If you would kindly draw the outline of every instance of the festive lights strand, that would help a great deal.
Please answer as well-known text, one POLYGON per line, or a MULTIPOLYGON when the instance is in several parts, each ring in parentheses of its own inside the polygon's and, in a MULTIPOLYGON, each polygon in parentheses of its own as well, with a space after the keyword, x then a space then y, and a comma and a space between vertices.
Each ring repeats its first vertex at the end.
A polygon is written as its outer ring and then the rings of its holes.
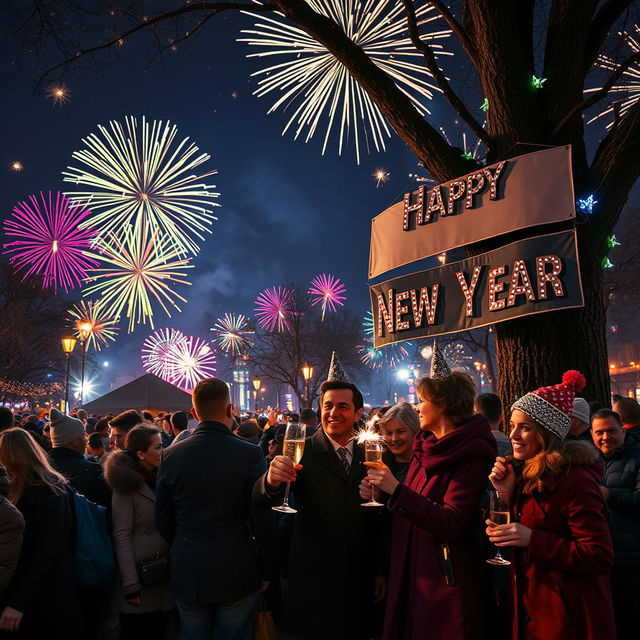
POLYGON ((594 197, 594 194, 590 194, 585 198, 577 200, 577 206, 583 213, 592 214, 594 207, 598 202, 594 197))
MULTIPOLYGON (((246 36, 238 40, 261 50, 257 53, 252 53, 247 56, 279 60, 251 75, 260 77, 255 95, 263 97, 273 93, 280 95, 269 109, 269 114, 281 108, 293 110, 282 133, 295 129, 295 140, 306 130, 305 142, 309 142, 321 125, 322 120, 327 120, 322 149, 324 156, 334 129, 338 137, 338 153, 342 153, 349 140, 353 141, 358 165, 364 138, 368 153, 370 143, 378 151, 385 149, 385 138, 391 135, 387 122, 377 106, 343 65, 324 46, 280 15, 272 18, 261 15, 252 29, 242 31, 246 36)), ((382 0, 308 0, 307 4, 316 12, 336 22, 356 45, 360 46, 372 61, 391 78, 422 115, 430 113, 424 104, 439 89, 423 63, 422 54, 415 49, 407 34, 405 12, 401 2, 382 0)), ((449 55, 436 41, 448 37, 451 31, 445 29, 431 29, 431 23, 440 18, 430 3, 423 1, 416 8, 416 17, 422 40, 429 43, 436 56, 449 55)))
POLYGON ((212 170, 198 175, 199 167, 211 158, 207 153, 199 153, 199 148, 187 138, 177 143, 177 127, 169 122, 143 119, 140 125, 135 117, 126 117, 124 126, 113 120, 108 127, 100 125, 98 134, 93 133, 83 139, 84 149, 74 152, 72 157, 80 166, 69 166, 63 173, 64 181, 78 185, 79 189, 66 194, 75 201, 91 205, 92 215, 83 225, 99 227, 100 238, 129 225, 139 226, 144 225, 169 237, 179 254, 197 253, 205 233, 211 233, 211 225, 216 218, 211 211, 219 204, 212 201, 219 196, 213 184, 207 184, 206 179, 218 172, 212 170))
POLYGON ((23 201, 15 205, 11 216, 4 221, 4 233, 7 238, 15 238, 10 242, 5 243, 3 253, 9 255, 11 262, 17 270, 23 274, 23 279, 35 276, 42 276, 44 286, 57 292, 60 287, 67 293, 73 288, 80 285, 88 270, 98 265, 97 260, 85 254, 97 232, 92 227, 78 228, 86 222, 90 214, 89 210, 80 205, 73 204, 61 192, 50 192, 29 196, 28 201, 23 201))

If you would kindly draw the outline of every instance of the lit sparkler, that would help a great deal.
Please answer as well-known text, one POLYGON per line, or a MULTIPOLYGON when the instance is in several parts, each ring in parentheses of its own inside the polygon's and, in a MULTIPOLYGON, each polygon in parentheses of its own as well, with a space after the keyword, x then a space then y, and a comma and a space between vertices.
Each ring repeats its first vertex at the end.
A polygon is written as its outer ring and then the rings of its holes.
POLYGON ((91 325, 91 330, 87 339, 87 346, 92 346, 99 352, 102 346, 108 347, 108 340, 115 341, 118 330, 116 318, 104 310, 102 301, 88 301, 82 300, 71 308, 68 313, 72 321, 76 337, 80 338, 80 324, 87 323, 91 325))
MULTIPOLYGON (((322 45, 301 29, 277 13, 273 18, 261 15, 252 30, 242 30, 247 36, 238 40, 261 49, 247 57, 276 57, 281 62, 265 67, 252 75, 260 77, 255 95, 262 97, 274 92, 280 95, 268 111, 291 107, 293 111, 283 131, 294 129, 296 140, 306 128, 305 143, 312 139, 323 117, 328 119, 322 150, 324 154, 335 125, 339 138, 338 148, 340 155, 350 136, 354 142, 356 159, 360 162, 361 137, 365 139, 368 152, 370 141, 378 152, 385 149, 385 137, 390 137, 389 125, 377 106, 343 65, 322 45)), ((307 4, 316 12, 336 22, 353 42, 362 48, 372 61, 394 81, 422 115, 429 113, 424 103, 438 90, 425 66, 421 54, 415 49, 407 34, 405 13, 402 3, 383 0, 308 0, 307 4)), ((448 37, 451 31, 444 29, 429 31, 427 25, 440 18, 429 2, 423 2, 415 9, 422 40, 429 43, 437 56, 452 55, 435 41, 448 37)))
POLYGON ((324 319, 327 308, 334 313, 338 306, 343 306, 346 299, 346 288, 340 279, 330 274, 321 274, 312 280, 308 293, 311 297, 311 305, 314 306, 321 303, 322 315, 322 321, 324 319))
POLYGON ((169 122, 143 120, 140 127, 136 118, 127 116, 124 127, 118 122, 111 121, 109 128, 99 125, 99 134, 91 134, 83 140, 85 148, 72 154, 81 167, 69 167, 63 172, 64 180, 85 188, 67 193, 75 202, 91 203, 92 217, 85 223, 98 227, 102 237, 127 225, 139 226, 143 224, 169 238, 180 254, 199 252, 198 240, 204 240, 204 232, 210 233, 212 222, 217 219, 212 213, 213 207, 220 206, 212 200, 218 196, 214 184, 206 184, 206 179, 217 172, 196 173, 198 167, 210 159, 209 154, 199 153, 199 148, 187 138, 176 144, 177 127, 169 122))
POLYGON ((70 101, 71 91, 63 83, 50 85, 47 89, 47 95, 52 102, 56 105, 60 106, 70 101))
POLYGON ((246 353, 247 349, 251 347, 252 343, 251 336, 254 334, 249 325, 248 319, 243 315, 238 315, 226 313, 223 318, 219 318, 211 330, 215 335, 215 340, 223 351, 227 354, 234 357, 246 353))
POLYGON ((96 231, 92 228, 79 229, 79 225, 85 221, 90 212, 82 206, 74 205, 60 192, 40 192, 39 198, 35 195, 29 196, 29 201, 23 201, 15 205, 11 217, 4 221, 4 232, 7 237, 16 239, 4 244, 4 253, 10 255, 10 260, 17 270, 23 273, 24 279, 37 275, 43 276, 43 286, 53 288, 55 292, 61 287, 66 293, 74 287, 80 285, 88 270, 97 266, 97 262, 86 254, 96 231))
POLYGON ((378 169, 371 175, 376 181, 376 189, 383 183, 387 182, 391 174, 383 169, 378 169))
POLYGON ((108 266, 97 268, 91 271, 86 279, 91 284, 84 289, 83 296, 99 295, 102 303, 117 320, 124 314, 129 320, 128 332, 132 332, 136 323, 146 323, 148 318, 153 329, 153 301, 160 305, 167 315, 171 316, 169 306, 180 311, 175 299, 186 303, 186 299, 172 290, 171 286, 176 283, 191 284, 183 279, 186 275, 184 270, 192 267, 189 259, 180 258, 169 237, 159 235, 158 231, 152 232, 147 229, 145 224, 134 228, 127 227, 122 231, 121 238, 113 234, 106 238, 99 238, 97 246, 99 253, 96 257, 108 266))
POLYGON ((172 368, 168 359, 168 354, 173 347, 181 343, 186 342, 187 338, 180 330, 166 328, 152 333, 144 340, 141 355, 143 366, 146 371, 155 375, 167 381, 171 381, 171 376, 172 368))
POLYGON ((189 336, 183 341, 179 341, 169 349, 166 358, 170 373, 170 382, 175 385, 190 392, 200 380, 212 376, 216 370, 216 355, 207 342, 203 339, 189 336))
POLYGON ((289 308, 292 302, 293 294, 291 290, 281 286, 275 286, 260 293, 255 302, 255 310, 258 322, 262 328, 269 332, 278 331, 282 331, 289 328, 288 317, 291 312, 289 308))

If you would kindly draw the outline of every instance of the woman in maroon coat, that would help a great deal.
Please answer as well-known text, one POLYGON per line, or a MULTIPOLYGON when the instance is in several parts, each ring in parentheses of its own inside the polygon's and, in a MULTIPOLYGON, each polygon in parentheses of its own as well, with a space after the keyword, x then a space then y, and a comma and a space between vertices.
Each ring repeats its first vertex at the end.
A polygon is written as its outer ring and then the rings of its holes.
POLYGON ((384 627, 384 640, 462 640, 486 637, 484 619, 484 562, 479 505, 496 452, 496 444, 485 416, 473 416, 474 384, 466 373, 449 371, 421 380, 417 385, 421 431, 414 437, 412 461, 404 484, 399 484, 387 467, 368 469, 369 482, 391 496, 387 504, 393 515, 390 572, 384 627))
POLYGON ((519 640, 615 640, 615 630, 609 576, 613 560, 613 550, 606 518, 606 508, 599 485, 602 473, 596 450, 586 442, 562 442, 570 428, 570 414, 575 392, 584 387, 584 378, 578 371, 564 373, 562 384, 537 390, 522 397, 513 405, 510 423, 515 466, 524 463, 518 475, 509 459, 498 457, 490 477, 493 485, 510 507, 517 523, 495 526, 487 519, 487 534, 497 547, 516 546, 512 559, 512 590, 514 605, 513 638, 519 640))

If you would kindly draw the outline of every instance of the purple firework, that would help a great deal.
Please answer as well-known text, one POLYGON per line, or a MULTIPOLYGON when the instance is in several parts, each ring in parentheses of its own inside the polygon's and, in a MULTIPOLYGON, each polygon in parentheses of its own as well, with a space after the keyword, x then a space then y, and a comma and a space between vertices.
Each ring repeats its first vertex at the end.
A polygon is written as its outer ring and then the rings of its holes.
POLYGON ((288 317, 291 313, 290 306, 292 300, 293 294, 291 290, 281 286, 277 286, 266 290, 259 294, 255 302, 255 311, 260 326, 267 331, 272 332, 277 330, 282 331, 289 328, 288 317))
POLYGON ((80 205, 74 205, 60 192, 48 192, 48 196, 41 192, 39 200, 36 195, 29 196, 29 201, 19 202, 14 208, 11 217, 4 221, 5 236, 16 239, 5 244, 3 253, 10 254, 10 261, 23 275, 23 279, 37 275, 43 276, 43 286, 53 288, 56 293, 60 286, 66 293, 75 286, 79 286, 89 270, 98 266, 97 262, 85 254, 97 232, 94 228, 79 229, 79 224, 90 214, 89 210, 80 205))
POLYGON ((322 317, 323 321, 327 309, 335 313, 338 306, 343 306, 346 299, 346 288, 340 279, 330 274, 321 274, 314 278, 311 283, 308 293, 311 297, 311 303, 313 307, 318 304, 322 305, 322 317))

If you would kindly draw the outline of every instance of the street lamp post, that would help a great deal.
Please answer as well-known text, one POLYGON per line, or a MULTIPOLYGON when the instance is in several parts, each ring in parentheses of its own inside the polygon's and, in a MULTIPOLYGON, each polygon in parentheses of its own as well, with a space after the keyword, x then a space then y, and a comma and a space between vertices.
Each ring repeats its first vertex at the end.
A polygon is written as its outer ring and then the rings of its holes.
POLYGON ((306 408, 310 408, 311 406, 309 386, 309 382, 313 375, 313 366, 307 361, 302 367, 302 372, 304 380, 305 396, 305 400, 306 408))
POLYGON ((93 328, 93 323, 88 320, 84 320, 78 323, 77 328, 78 334, 81 342, 82 352, 81 377, 80 392, 80 405, 83 405, 84 393, 85 362, 86 358, 87 340, 91 333, 93 328))
POLYGON ((258 390, 260 389, 261 385, 261 379, 256 374, 252 380, 252 382, 254 390, 254 410, 257 414, 258 406, 257 408, 258 398, 258 390))
POLYGON ((62 346, 67 362, 66 368, 65 391, 65 405, 64 409, 65 413, 68 413, 69 396, 69 386, 70 364, 70 356, 74 348, 77 341, 75 337, 71 336, 61 338, 62 346))

